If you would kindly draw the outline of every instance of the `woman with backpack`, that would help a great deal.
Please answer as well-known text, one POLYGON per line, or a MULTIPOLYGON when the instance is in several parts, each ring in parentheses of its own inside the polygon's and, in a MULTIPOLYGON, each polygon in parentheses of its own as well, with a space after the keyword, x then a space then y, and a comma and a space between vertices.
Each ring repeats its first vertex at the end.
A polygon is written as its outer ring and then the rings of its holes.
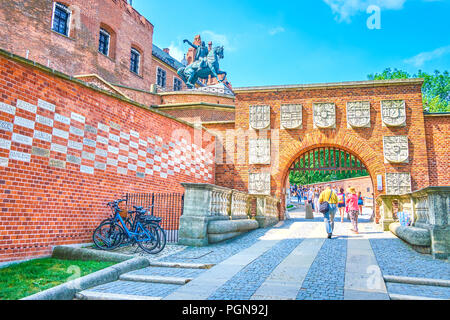
POLYGON ((341 222, 344 222, 345 204, 346 205, 344 189, 342 188, 341 187, 338 194, 337 192, 338 203, 338 207, 341 218, 341 222))
POLYGON ((351 231, 357 234, 359 233, 358 230, 358 219, 359 211, 358 200, 358 196, 356 191, 355 188, 351 187, 350 189, 349 187, 349 193, 346 200, 347 204, 346 206, 346 210, 350 217, 353 227, 351 231))

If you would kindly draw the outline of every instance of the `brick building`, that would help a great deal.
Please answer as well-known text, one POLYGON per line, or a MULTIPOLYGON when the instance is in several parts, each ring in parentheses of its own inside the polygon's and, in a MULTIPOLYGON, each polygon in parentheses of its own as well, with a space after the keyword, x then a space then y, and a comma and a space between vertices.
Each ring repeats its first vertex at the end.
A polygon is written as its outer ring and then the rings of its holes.
POLYGON ((21 1, 3 1, 0 10, 0 48, 64 73, 78 78, 102 88, 114 86, 112 90, 151 106, 157 102, 151 95, 153 84, 163 90, 167 87, 180 91, 185 86, 175 72, 183 65, 170 55, 168 49, 162 50, 153 44, 153 25, 141 15, 125 0, 101 0, 91 1, 71 0, 63 1, 41 0, 21 1))

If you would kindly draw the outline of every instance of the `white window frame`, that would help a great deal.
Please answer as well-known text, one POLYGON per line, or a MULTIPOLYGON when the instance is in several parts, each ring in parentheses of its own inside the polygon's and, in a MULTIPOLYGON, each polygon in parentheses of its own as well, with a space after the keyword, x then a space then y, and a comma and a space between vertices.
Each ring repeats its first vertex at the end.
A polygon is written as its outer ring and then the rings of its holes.
POLYGON ((70 6, 66 6, 63 4, 55 1, 54 3, 53 1, 53 9, 51 23, 51 30, 61 35, 65 36, 70 37, 71 25, 72 16, 72 12, 70 8, 70 6), (56 31, 53 30, 54 21, 55 15, 55 11, 57 6, 62 9, 63 9, 67 12, 68 16, 67 33, 67 35, 65 35, 56 31))
MULTIPOLYGON (((106 56, 110 57, 109 56, 111 43, 111 34, 106 30, 102 28, 100 28, 100 33, 106 34, 108 37, 108 43, 106 56)), ((102 55, 103 53, 99 51, 102 55)), ((99 37, 99 41, 100 43, 100 39, 99 37)))
MULTIPOLYGON (((135 72, 130 70, 132 73, 138 74, 136 75, 140 75, 141 65, 141 55, 140 51, 139 51, 136 49, 132 47, 131 50, 131 52, 133 52, 137 54, 139 58, 137 71, 136 73, 135 72)), ((131 55, 130 57, 130 65, 131 63, 131 55)))

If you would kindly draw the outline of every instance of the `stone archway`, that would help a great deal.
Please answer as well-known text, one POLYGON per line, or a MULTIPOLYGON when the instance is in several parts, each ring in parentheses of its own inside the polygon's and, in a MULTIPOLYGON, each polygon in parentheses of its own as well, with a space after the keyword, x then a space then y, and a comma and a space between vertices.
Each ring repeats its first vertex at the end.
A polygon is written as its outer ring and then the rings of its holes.
MULTIPOLYGON (((292 165, 303 155, 313 150, 324 148, 332 148, 344 151, 358 159, 371 178, 373 186, 374 199, 383 192, 377 190, 375 183, 378 175, 384 176, 385 171, 383 154, 381 155, 375 151, 366 143, 356 135, 345 134, 327 135, 314 133, 310 133, 305 135, 301 142, 297 141, 293 147, 288 149, 281 147, 280 154, 280 164, 278 172, 273 176, 276 187, 276 195, 282 199, 282 207, 284 210, 284 184, 289 175, 292 165)), ((376 221, 378 223, 380 219, 380 215, 379 208, 374 205, 376 221)))

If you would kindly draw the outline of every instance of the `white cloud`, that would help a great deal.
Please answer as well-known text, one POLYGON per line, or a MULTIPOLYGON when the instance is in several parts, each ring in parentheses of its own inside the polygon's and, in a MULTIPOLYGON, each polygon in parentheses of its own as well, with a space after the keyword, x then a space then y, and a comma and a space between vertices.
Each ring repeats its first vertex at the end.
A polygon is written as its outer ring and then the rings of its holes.
POLYGON ((279 26, 274 28, 273 28, 269 30, 269 35, 271 35, 272 36, 277 34, 280 33, 284 32, 286 30, 283 27, 279 26))
MULTIPOLYGON (((185 53, 183 49, 183 48, 180 47, 175 45, 174 42, 171 42, 170 46, 168 47, 170 50, 170 55, 176 59, 181 62, 183 58, 185 53)), ((187 53, 187 48, 186 51, 187 53)))
POLYGON ((225 50, 230 51, 234 51, 235 49, 231 44, 228 37, 227 36, 223 34, 219 34, 209 30, 206 30, 201 32, 202 41, 206 41, 205 42, 207 46, 209 41, 212 41, 214 47, 215 46, 224 46, 225 50))
POLYGON ((328 5, 329 5, 335 15, 336 20, 340 22, 344 21, 348 23, 351 22, 351 17, 361 12, 365 12, 369 6, 374 5, 386 10, 398 10, 402 9, 404 4, 407 0, 322 0, 328 5))
POLYGON ((405 63, 413 65, 416 67, 421 67, 427 62, 441 57, 445 55, 450 54, 450 45, 442 47, 436 49, 432 51, 419 53, 419 54, 404 61, 405 63))

